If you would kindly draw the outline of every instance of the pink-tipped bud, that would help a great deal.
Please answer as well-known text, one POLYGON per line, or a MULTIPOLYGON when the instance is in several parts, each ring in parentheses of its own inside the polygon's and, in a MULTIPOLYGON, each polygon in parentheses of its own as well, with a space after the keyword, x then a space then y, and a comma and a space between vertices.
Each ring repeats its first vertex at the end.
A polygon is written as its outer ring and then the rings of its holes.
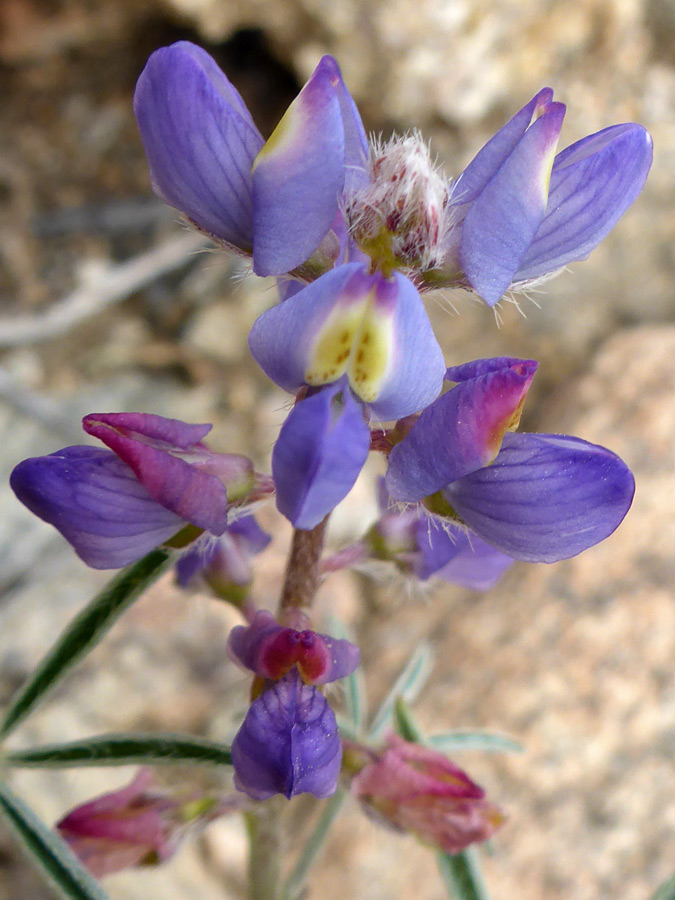
POLYGON ((343 745, 343 772, 352 777, 351 790, 368 813, 397 830, 413 833, 422 841, 450 853, 458 853, 469 845, 489 838, 504 821, 504 816, 497 806, 484 799, 484 791, 443 754, 392 735, 389 739, 387 748, 379 752, 347 741, 343 745))
POLYGON ((152 771, 145 768, 140 770, 131 783, 122 789, 99 797, 74 809, 58 822, 56 828, 72 850, 95 877, 101 877, 135 866, 160 864, 173 855, 188 825, 207 821, 225 812, 214 798, 189 796, 179 798, 154 787, 152 771))

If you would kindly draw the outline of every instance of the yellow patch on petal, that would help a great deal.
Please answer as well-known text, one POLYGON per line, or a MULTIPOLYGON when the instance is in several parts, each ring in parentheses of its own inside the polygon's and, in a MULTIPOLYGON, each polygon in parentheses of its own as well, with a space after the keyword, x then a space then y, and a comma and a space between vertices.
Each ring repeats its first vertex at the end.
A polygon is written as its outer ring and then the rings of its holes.
POLYGON ((541 178, 541 187, 544 206, 546 206, 548 199, 552 169, 556 153, 557 143, 557 139, 544 158, 540 176, 541 178))
POLYGON ((315 339, 305 374, 305 381, 311 386, 319 386, 333 382, 346 373, 353 391, 366 403, 374 402, 379 395, 383 381, 389 370, 393 340, 393 316, 379 312, 374 304, 375 296, 372 291, 357 302, 350 300, 348 304, 339 304, 334 308, 315 339))
POLYGON ((252 173, 261 162, 276 153, 282 153, 286 147, 293 143, 294 136, 301 124, 302 117, 295 105, 295 100, 289 107, 268 139, 252 163, 252 173))
POLYGON ((379 395, 382 382, 388 371, 393 341, 393 320, 391 316, 382 316, 369 304, 365 311, 359 332, 354 343, 349 363, 349 379, 353 389, 362 400, 367 403, 375 401, 379 395))
POLYGON ((305 381, 312 386, 318 386, 333 382, 346 372, 353 345, 361 324, 369 297, 367 296, 359 303, 350 302, 348 306, 337 305, 332 311, 317 337, 310 357, 310 361, 305 373, 305 381))

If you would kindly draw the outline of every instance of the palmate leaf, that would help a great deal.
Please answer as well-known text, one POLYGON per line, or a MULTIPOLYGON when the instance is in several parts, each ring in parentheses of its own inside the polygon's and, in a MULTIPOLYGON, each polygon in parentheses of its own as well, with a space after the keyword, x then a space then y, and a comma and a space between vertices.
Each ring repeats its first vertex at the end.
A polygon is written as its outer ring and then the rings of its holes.
POLYGON ((37 706, 69 670, 93 648, 133 602, 175 562, 175 553, 166 549, 156 549, 137 562, 119 572, 103 589, 70 623, 26 683, 15 695, 0 726, 0 738, 5 737, 37 706))
POLYGON ((16 834, 22 845, 45 874, 61 896, 70 900, 111 900, 93 877, 82 865, 62 839, 54 832, 4 784, 0 783, 0 812, 16 834))
POLYGON ((61 744, 51 744, 10 753, 3 759, 7 765, 24 768, 56 768, 94 766, 115 766, 139 764, 152 765, 231 765, 231 756, 229 747, 197 737, 165 733, 117 734, 113 733, 61 744))

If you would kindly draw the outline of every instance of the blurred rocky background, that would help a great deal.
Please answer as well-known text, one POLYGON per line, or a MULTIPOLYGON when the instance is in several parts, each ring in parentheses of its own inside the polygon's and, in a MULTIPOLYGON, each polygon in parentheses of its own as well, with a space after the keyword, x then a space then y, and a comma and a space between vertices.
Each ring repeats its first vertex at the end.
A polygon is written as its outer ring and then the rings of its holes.
MULTIPOLYGON (((637 473, 637 499, 624 525, 607 543, 554 567, 515 565, 498 588, 484 595, 445 586, 418 597, 389 582, 372 589, 348 575, 335 576, 323 589, 320 609, 336 611, 360 635, 371 697, 379 698, 415 644, 428 639, 437 651, 437 669, 417 709, 427 729, 486 728, 509 734, 526 747, 520 756, 466 752, 456 757, 510 813, 484 865, 493 900, 645 900, 675 866, 675 517, 675 340, 673 176, 675 172, 675 2, 666 0, 189 0, 3 0, 0 4, 0 469, 0 703, 11 695, 63 627, 107 576, 87 570, 52 530, 31 518, 3 484, 18 460, 81 441, 78 418, 88 411, 139 409, 214 424, 213 445, 248 454, 264 467, 287 401, 247 356, 246 330, 274 297, 270 283, 241 279, 242 266, 217 252, 205 252, 152 194, 130 105, 134 83, 152 49, 185 37, 214 53, 267 134, 323 53, 336 54, 370 131, 422 129, 449 173, 457 173, 492 132, 546 83, 569 105, 561 146, 615 122, 637 120, 655 136, 655 163, 645 193, 593 256, 516 305, 504 303, 498 315, 463 295, 430 296, 427 304, 450 362, 491 355, 532 356, 542 361, 523 422, 524 429, 569 432, 616 449, 637 473)), ((246 678, 225 659, 224 643, 237 615, 204 597, 179 595, 168 579, 140 601, 13 740, 19 746, 124 729, 167 729, 226 739, 244 711, 246 678)), ((410 838, 382 832, 350 807, 311 882, 311 897, 437 900, 444 895, 428 853, 410 838)), ((115 875, 106 886, 113 900, 241 898, 246 840, 238 820, 217 822, 163 869, 115 875)), ((16 773, 15 787, 50 822, 79 800, 119 785, 131 773, 88 769, 63 773, 16 773)), ((43 900, 51 895, 0 830, 0 900, 43 900)), ((289 530, 268 510, 275 541, 260 559, 258 597, 273 606, 289 530)), ((332 542, 351 540, 373 510, 367 483, 335 517, 332 542)), ((162 777, 196 779, 195 771, 162 777)))

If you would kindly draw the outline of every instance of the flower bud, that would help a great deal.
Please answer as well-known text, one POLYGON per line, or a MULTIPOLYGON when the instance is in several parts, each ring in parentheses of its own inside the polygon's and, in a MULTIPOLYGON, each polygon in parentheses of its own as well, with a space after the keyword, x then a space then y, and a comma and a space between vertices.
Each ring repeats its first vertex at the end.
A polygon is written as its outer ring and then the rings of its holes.
POLYGON ((343 772, 351 777, 351 791, 368 813, 397 830, 413 833, 422 841, 450 853, 458 853, 470 845, 488 839, 504 821, 504 816, 497 806, 484 799, 484 791, 446 757, 434 750, 408 742, 392 734, 385 750, 378 752, 352 742, 344 742, 343 772))

